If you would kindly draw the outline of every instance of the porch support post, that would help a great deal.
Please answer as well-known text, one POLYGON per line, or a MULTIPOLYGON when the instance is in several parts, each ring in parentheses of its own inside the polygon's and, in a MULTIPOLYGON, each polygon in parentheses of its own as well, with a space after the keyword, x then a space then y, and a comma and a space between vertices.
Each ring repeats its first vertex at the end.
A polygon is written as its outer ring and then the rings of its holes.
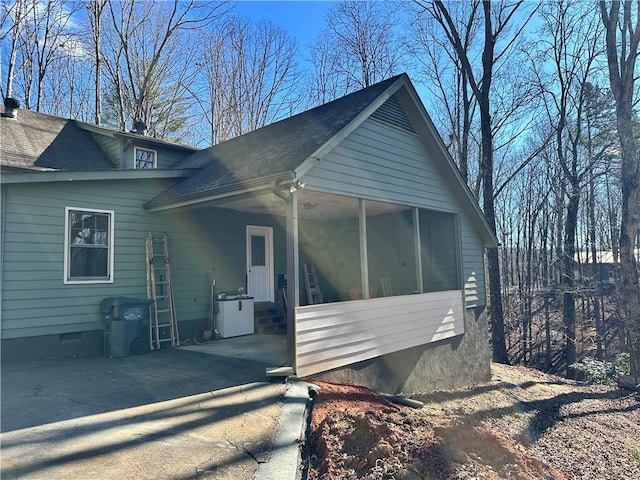
POLYGON ((359 199, 359 227, 360 249, 361 279, 362 295, 362 299, 370 299, 369 284, 368 263, 367 240, 366 204, 365 199, 359 199))
POLYGON ((290 194, 287 205, 286 226, 286 234, 287 242, 286 247, 287 269, 287 285, 286 289, 287 301, 286 303, 287 307, 286 317, 287 321, 287 341, 288 357, 294 370, 296 369, 296 332, 295 309, 299 304, 299 280, 298 276, 299 268, 298 216, 298 195, 296 190, 290 194))
POLYGON ((417 280, 417 288, 420 293, 424 293, 423 276, 422 268, 421 251, 421 243, 420 226, 419 209, 414 206, 413 211, 414 242, 415 260, 417 280))

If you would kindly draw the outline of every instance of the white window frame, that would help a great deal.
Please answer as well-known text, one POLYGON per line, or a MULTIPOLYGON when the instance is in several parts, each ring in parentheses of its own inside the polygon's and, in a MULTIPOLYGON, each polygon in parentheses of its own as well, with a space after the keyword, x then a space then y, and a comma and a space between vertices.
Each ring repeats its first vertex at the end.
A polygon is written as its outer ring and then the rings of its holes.
POLYGON ((155 150, 145 148, 141 147, 134 147, 134 169, 144 169, 142 170, 151 169, 156 169, 157 167, 157 151, 155 150), (151 168, 142 168, 138 167, 138 152, 142 152, 149 153, 153 154, 153 164, 151 168))
POLYGON ((64 284, 101 284, 114 282, 114 239, 115 211, 89 208, 65 207, 65 220, 64 249, 64 284), (105 214, 109 217, 108 230, 107 276, 103 277, 93 277, 71 278, 70 273, 71 247, 70 216, 71 212, 84 212, 96 214, 105 214))

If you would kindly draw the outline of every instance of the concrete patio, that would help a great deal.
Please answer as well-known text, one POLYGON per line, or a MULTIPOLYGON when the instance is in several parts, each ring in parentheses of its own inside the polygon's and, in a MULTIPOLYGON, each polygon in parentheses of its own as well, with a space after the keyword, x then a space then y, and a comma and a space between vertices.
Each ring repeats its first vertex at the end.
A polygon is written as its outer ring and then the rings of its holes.
MULTIPOLYGON (((1 479, 84 478, 119 479, 232 479, 295 478, 298 457, 295 437, 300 435, 307 395, 290 397, 294 384, 267 381, 264 369, 279 364, 286 355, 286 337, 264 335, 233 338, 151 352, 142 355, 120 358, 91 357, 45 360, 3 365, 1 396, 1 479), (272 477, 265 468, 274 457, 280 463, 284 457, 290 472, 283 477, 272 477), (282 427, 287 427, 295 439, 278 442, 282 427), (293 420, 285 415, 287 405, 296 407, 293 420)), ((278 464, 272 471, 283 473, 282 466, 278 464)))

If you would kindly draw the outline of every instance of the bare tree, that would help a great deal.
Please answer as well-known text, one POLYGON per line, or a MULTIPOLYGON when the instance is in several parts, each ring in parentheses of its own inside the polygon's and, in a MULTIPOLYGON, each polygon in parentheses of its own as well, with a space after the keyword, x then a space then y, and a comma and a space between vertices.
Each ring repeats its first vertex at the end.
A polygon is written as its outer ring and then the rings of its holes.
POLYGON ((7 93, 19 89, 26 107, 39 111, 47 108, 44 104, 47 93, 45 89, 45 81, 49 68, 60 58, 64 56, 69 44, 75 37, 71 18, 77 9, 76 4, 59 0, 49 0, 42 2, 35 0, 19 0, 13 4, 13 8, 5 10, 3 23, 10 18, 12 22, 10 33, 9 61, 7 67, 7 93))
MULTIPOLYGON (((473 66, 469 51, 463 40, 459 27, 451 15, 449 7, 439 0, 422 5, 435 19, 453 48, 465 74, 478 105, 480 119, 481 141, 480 169, 482 181, 483 210, 491 228, 496 234, 496 223, 494 177, 494 123, 492 107, 492 93, 491 86, 494 79, 494 68, 510 51, 519 34, 527 23, 531 14, 526 17, 514 33, 509 31, 524 2, 499 2, 495 4, 489 1, 481 2, 474 2, 476 10, 482 7, 483 29, 483 44, 481 50, 481 61, 482 67, 479 73, 473 66), (504 41, 498 51, 495 49, 499 41, 504 41)), ((498 362, 509 363, 505 340, 503 306, 500 282, 500 266, 497 248, 491 248, 487 252, 490 292, 491 323, 492 329, 493 359, 498 362)))
MULTIPOLYGON (((466 72, 462 66, 459 58, 450 42, 440 34, 440 29, 431 15, 427 15, 425 10, 420 10, 411 27, 411 32, 406 42, 406 47, 416 62, 424 87, 439 101, 431 102, 430 115, 435 116, 440 111, 444 111, 439 122, 445 130, 443 135, 464 179, 479 197, 480 179, 469 179, 471 147, 479 154, 480 140, 473 137, 472 123, 477 117, 477 102, 470 87, 466 72)), ((477 38, 480 28, 478 20, 478 3, 459 2, 451 5, 451 10, 460 26, 462 46, 469 53, 477 43, 477 38)), ((479 155, 474 155, 476 163, 479 155)))
POLYGON ((13 94, 13 82, 15 73, 16 61, 21 34, 28 11, 32 6, 28 4, 28 0, 17 0, 12 3, 6 2, 2 2, 0 8, 2 8, 0 20, 2 35, 0 40, 4 46, 6 37, 10 37, 7 68, 6 87, 3 97, 11 97, 13 94))
POLYGON ((345 95, 356 89, 355 82, 349 77, 342 77, 339 73, 341 62, 341 57, 338 51, 325 41, 317 41, 309 47, 310 55, 310 61, 312 65, 311 82, 309 89, 309 103, 313 105, 323 104, 337 98, 345 95))
POLYGON ((35 47, 36 61, 36 97, 35 108, 39 112, 43 103, 45 77, 49 66, 62 55, 69 41, 73 41, 73 37, 70 31, 71 18, 78 9, 78 5, 60 0, 48 0, 43 7, 39 5, 31 9, 31 13, 34 30, 32 38, 35 47))
POLYGON ((108 0, 83 0, 83 4, 86 10, 91 32, 91 38, 93 49, 94 73, 95 86, 94 95, 94 109, 95 111, 94 120, 97 125, 101 124, 102 82, 102 48, 101 39, 103 27, 103 16, 108 0))
MULTIPOLYGON (((614 163, 609 158, 615 143, 615 113, 612 106, 613 102, 609 91, 602 89, 588 82, 584 88, 584 127, 585 133, 583 141, 588 162, 594 165, 602 163, 604 168, 602 173, 609 177, 612 173, 609 166, 614 163), (606 158, 607 162, 599 162, 601 158, 606 158)), ((612 242, 599 232, 608 232, 609 228, 605 220, 611 216, 607 208, 608 201, 599 202, 604 192, 598 192, 601 183, 598 178, 600 173, 594 167, 588 174, 586 193, 587 197, 586 207, 587 211, 587 240, 592 270, 595 274, 598 264, 602 261, 598 256, 598 247, 606 246, 613 251, 612 242)), ((597 293, 589 299, 592 304, 596 330, 596 359, 601 360, 606 360, 604 310, 601 297, 604 293, 603 279, 598 277, 597 282, 599 287, 597 293)))
POLYGON ((31 20, 32 16, 30 12, 33 6, 32 2, 28 0, 29 4, 28 10, 30 15, 24 17, 20 30, 20 37, 17 44, 18 53, 14 58, 16 62, 14 74, 12 76, 12 90, 18 90, 20 96, 24 102, 24 107, 28 109, 32 108, 32 92, 34 85, 36 56, 37 56, 35 44, 32 38, 38 34, 31 20))
POLYGON ((622 194, 622 208, 619 246, 622 278, 622 306, 623 317, 630 341, 632 371, 637 385, 640 377, 640 289, 637 262, 634 251, 640 228, 640 151, 633 129, 635 97, 638 93, 635 89, 635 82, 638 76, 636 61, 640 52, 640 2, 624 1, 601 1, 600 6, 601 18, 606 31, 606 47, 610 84, 615 99, 618 135, 620 143, 622 194))
POLYGON ((256 129, 288 114, 297 107, 298 97, 295 91, 299 81, 299 73, 296 66, 297 45, 289 35, 271 22, 261 22, 254 25, 246 18, 231 18, 213 32, 207 35, 203 57, 205 79, 208 85, 209 106, 206 110, 211 127, 211 140, 214 144, 256 129))
POLYGON ((93 114, 93 78, 91 74, 92 63, 84 48, 84 44, 74 37, 69 37, 57 56, 49 66, 43 83, 44 91, 42 109, 51 114, 91 122, 93 114))
POLYGON ((563 312, 565 347, 565 359, 568 374, 572 373, 571 367, 576 361, 576 300, 575 259, 581 194, 601 158, 586 156, 581 148, 584 138, 584 113, 587 100, 588 80, 593 73, 595 60, 599 54, 598 29, 597 19, 586 10, 566 0, 543 6, 542 17, 544 26, 541 44, 541 64, 552 66, 552 72, 541 87, 546 93, 546 110, 555 133, 556 158, 563 174, 566 187, 566 214, 564 218, 564 233, 561 282, 563 294, 563 312))
POLYGON ((398 6, 392 2, 367 2, 347 0, 338 2, 331 7, 325 18, 325 27, 311 48, 311 58, 316 74, 312 80, 311 95, 312 101, 323 102, 357 89, 366 87, 391 76, 399 72, 402 50, 395 29, 398 22, 397 16, 398 6))
MULTIPOLYGON (((173 0, 169 2, 150 0, 146 1, 130 0, 109 0, 109 23, 104 48, 106 73, 111 84, 110 103, 117 116, 119 127, 125 129, 129 119, 148 128, 148 133, 153 136, 164 136, 168 135, 166 115, 177 108, 186 109, 185 103, 190 82, 194 77, 193 72, 185 69, 184 65, 195 64, 195 53, 188 40, 188 35, 195 30, 206 27, 226 12, 222 3, 199 2, 195 0, 185 1, 173 0)), ((172 123, 172 128, 179 128, 179 123, 172 123)), ((112 113, 112 121, 116 118, 112 113)))

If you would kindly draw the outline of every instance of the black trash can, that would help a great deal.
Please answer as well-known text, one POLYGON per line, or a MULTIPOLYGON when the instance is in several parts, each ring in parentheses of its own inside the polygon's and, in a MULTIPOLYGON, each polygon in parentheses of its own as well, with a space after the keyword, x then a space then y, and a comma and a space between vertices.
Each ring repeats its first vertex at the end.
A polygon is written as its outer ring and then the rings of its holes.
POLYGON ((149 308, 150 300, 127 297, 110 297, 105 299, 99 304, 104 320, 104 352, 106 357, 122 357, 143 354, 149 350, 149 308))

